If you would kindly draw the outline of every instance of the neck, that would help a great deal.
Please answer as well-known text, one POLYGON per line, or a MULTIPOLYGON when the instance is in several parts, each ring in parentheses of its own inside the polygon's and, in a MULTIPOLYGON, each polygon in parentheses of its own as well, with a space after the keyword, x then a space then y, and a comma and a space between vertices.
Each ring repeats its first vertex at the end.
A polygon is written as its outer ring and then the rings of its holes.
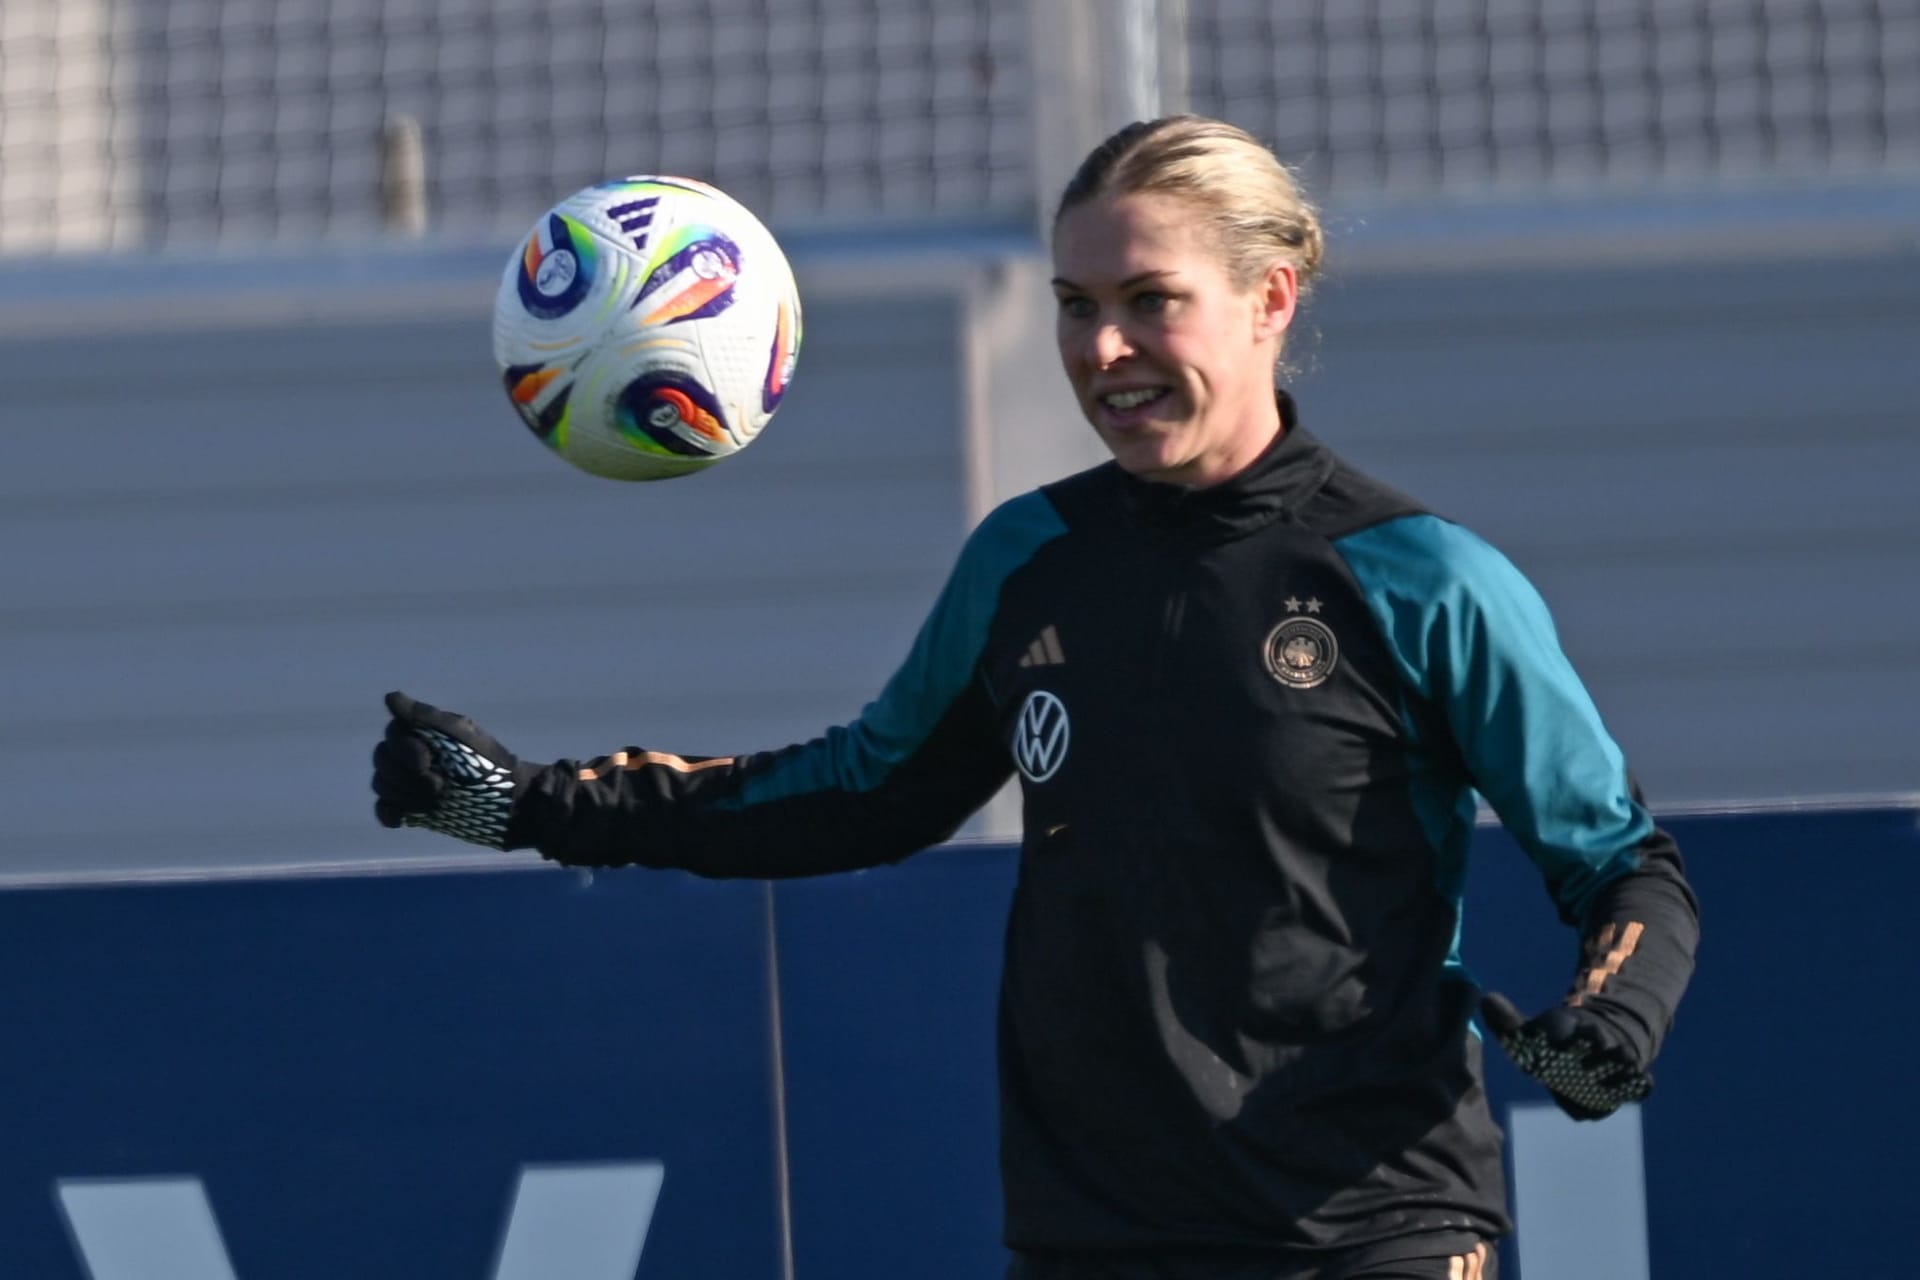
POLYGON ((1196 459, 1197 467, 1191 475, 1177 478, 1173 481, 1197 488, 1204 488, 1223 483, 1237 476, 1266 452, 1284 431, 1284 425, 1276 399, 1269 397, 1264 401, 1263 412, 1255 409, 1253 423, 1232 435, 1230 445, 1214 458, 1196 459))

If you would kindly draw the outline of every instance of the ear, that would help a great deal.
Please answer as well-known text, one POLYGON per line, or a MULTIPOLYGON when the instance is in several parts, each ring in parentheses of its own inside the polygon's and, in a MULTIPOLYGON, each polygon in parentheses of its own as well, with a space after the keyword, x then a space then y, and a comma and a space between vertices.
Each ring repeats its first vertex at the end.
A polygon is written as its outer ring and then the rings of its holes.
POLYGON ((1255 308, 1255 335, 1257 341, 1280 341, 1294 318, 1298 301, 1298 280, 1295 266, 1282 260, 1275 260, 1256 284, 1253 293, 1255 308))

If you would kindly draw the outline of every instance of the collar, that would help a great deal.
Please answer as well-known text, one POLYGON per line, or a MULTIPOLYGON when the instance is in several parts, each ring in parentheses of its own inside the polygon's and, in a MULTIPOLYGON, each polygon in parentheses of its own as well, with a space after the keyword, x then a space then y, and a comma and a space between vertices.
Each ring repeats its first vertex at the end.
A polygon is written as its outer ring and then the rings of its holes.
POLYGON ((1289 515, 1324 485, 1336 466, 1332 452, 1299 424, 1295 404, 1288 391, 1275 392, 1283 426, 1273 442, 1241 472, 1218 484, 1202 488, 1138 479, 1112 464, 1126 512, 1135 523, 1156 532, 1185 534, 1208 542, 1228 541, 1251 533, 1289 515))

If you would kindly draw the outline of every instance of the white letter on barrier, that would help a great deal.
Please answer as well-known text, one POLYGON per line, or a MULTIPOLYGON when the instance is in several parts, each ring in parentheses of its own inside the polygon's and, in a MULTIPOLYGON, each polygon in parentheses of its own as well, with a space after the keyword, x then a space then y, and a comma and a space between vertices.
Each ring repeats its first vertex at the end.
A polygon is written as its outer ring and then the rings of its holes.
POLYGON ((1508 1119, 1515 1188, 1516 1243, 1522 1280, 1547 1276, 1554 1280, 1648 1280, 1649 1254, 1640 1108, 1629 1105, 1599 1123, 1577 1123, 1551 1104, 1512 1106, 1508 1119))
POLYGON ((201 1182, 192 1176, 127 1179, 64 1179, 55 1183, 57 1199, 91 1280, 233 1280, 235 1275, 201 1182))
MULTIPOLYGON (((664 1177, 662 1162, 642 1162, 523 1167, 496 1258, 493 1280, 634 1280, 664 1177)), ((201 1181, 189 1176, 118 1179, 58 1179, 55 1194, 90 1280, 237 1280, 201 1181)))
POLYGON ((651 1161, 637 1163, 523 1167, 495 1268, 493 1280, 634 1280, 664 1176, 664 1164, 651 1161))

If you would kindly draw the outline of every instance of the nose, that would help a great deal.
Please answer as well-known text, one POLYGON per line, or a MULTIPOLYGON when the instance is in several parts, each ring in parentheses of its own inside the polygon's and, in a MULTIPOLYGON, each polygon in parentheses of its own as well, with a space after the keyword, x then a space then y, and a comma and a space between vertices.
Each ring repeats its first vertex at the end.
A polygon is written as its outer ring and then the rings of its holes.
POLYGON ((1104 369, 1133 354, 1133 346, 1119 324, 1108 321, 1095 324, 1089 337, 1089 355, 1096 368, 1104 369))

